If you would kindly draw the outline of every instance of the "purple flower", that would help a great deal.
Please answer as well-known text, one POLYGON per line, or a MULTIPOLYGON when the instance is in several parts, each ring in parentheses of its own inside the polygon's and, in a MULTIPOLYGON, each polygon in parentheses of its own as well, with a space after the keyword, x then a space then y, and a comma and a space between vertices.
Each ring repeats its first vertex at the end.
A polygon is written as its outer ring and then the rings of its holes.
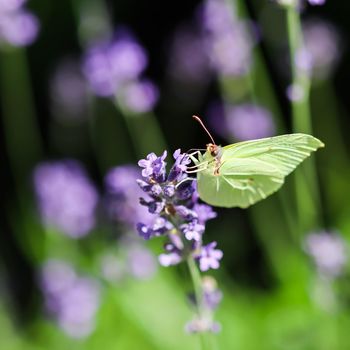
POLYGON ((197 220, 198 219, 198 215, 197 214, 194 210, 190 209, 183 205, 179 205, 174 207, 176 211, 176 212, 181 218, 186 220, 189 221, 197 220))
POLYGON ((193 208, 193 209, 196 213, 197 214, 198 222, 202 224, 205 224, 207 220, 213 219, 217 217, 217 213, 213 211, 212 207, 210 206, 209 205, 196 203, 193 208))
MULTIPOLYGON (((201 291, 202 293, 201 308, 202 312, 192 320, 186 324, 185 328, 187 332, 192 333, 209 332, 218 333, 221 329, 221 325, 213 320, 214 313, 222 299, 222 292, 218 289, 216 280, 210 276, 204 276, 202 279, 201 291)), ((195 306, 198 302, 195 297, 191 295, 190 300, 195 306)))
POLYGON ((211 43, 210 54, 210 58, 213 68, 219 73, 226 76, 240 77, 246 75, 249 71, 252 64, 252 40, 247 31, 246 25, 242 23, 236 23, 232 26, 232 30, 225 33, 215 38, 211 43))
POLYGON ((180 228, 184 234, 186 239, 189 240, 200 241, 205 228, 205 226, 194 221, 195 222, 189 222, 191 223, 181 225, 180 228))
POLYGON ((314 260, 317 267, 320 273, 326 276, 335 277, 339 275, 342 271, 346 263, 347 259, 347 255, 345 243, 339 236, 333 233, 327 232, 320 232, 316 233, 312 233, 307 236, 305 244, 305 248, 306 250, 314 260))
POLYGON ((5 13, 12 12, 22 9, 20 8, 28 1, 26 0, 0 0, 0 12, 1 14, 5 13))
POLYGON ((95 323, 95 316, 99 306, 99 299, 100 289, 98 283, 94 280, 90 278, 77 276, 73 268, 65 262, 57 261, 48 261, 43 267, 41 273, 41 283, 46 306, 49 313, 55 318, 62 329, 70 336, 76 338, 82 338, 87 336, 93 331, 95 323))
POLYGON ((254 45, 254 40, 248 24, 235 18, 234 12, 231 6, 224 0, 207 0, 202 6, 199 12, 199 16, 203 29, 204 40, 206 41, 207 51, 212 68, 221 75, 237 77, 243 76, 249 72, 252 61, 252 49, 254 45))
POLYGON ((299 49, 296 53, 295 59, 295 63, 298 69, 305 74, 309 75, 312 69, 313 64, 313 60, 312 56, 305 46, 304 48, 299 49))
MULTIPOLYGON (((189 178, 186 172, 191 161, 187 154, 182 154, 180 150, 174 152, 175 163, 167 177, 165 171, 165 151, 162 157, 158 157, 153 153, 149 154, 146 159, 139 161, 139 165, 142 169, 143 179, 138 182, 143 191, 154 199, 152 201, 142 198, 139 203, 146 206, 156 215, 153 224, 137 223, 138 234, 146 240, 161 235, 167 239, 164 248, 164 252, 158 256, 159 263, 163 266, 169 266, 176 265, 187 259, 194 259, 199 262, 199 267, 203 272, 211 268, 217 269, 223 254, 220 250, 216 249, 216 242, 203 246, 202 238, 205 228, 205 222, 217 216, 208 205, 200 204, 195 181, 189 178), (158 167, 162 169, 162 176, 153 176, 159 172, 158 167), (161 203, 161 210, 155 210, 157 203, 161 203), (152 191, 152 187, 157 185, 157 191, 152 191)), ((221 299, 221 292, 208 283, 202 287, 203 297, 196 301, 202 304, 197 308, 205 311, 187 325, 187 329, 192 332, 218 331, 221 326, 212 320, 212 314, 221 299)))
POLYGON ((198 15, 203 27, 207 32, 220 34, 225 31, 230 31, 232 24, 235 20, 234 15, 234 9, 226 1, 222 0, 206 0, 201 6, 198 11, 198 15))
POLYGON ((61 294, 66 288, 72 284, 76 277, 76 274, 72 266, 67 263, 63 261, 57 260, 50 260, 45 263, 44 267, 41 272, 40 279, 40 285, 43 290, 47 293, 52 294, 61 294))
POLYGON ((156 217, 151 227, 156 236, 158 236, 170 231, 174 228, 173 224, 165 218, 163 217, 156 217))
POLYGON ((188 181, 184 181, 177 185, 177 190, 176 195, 179 200, 186 200, 191 198, 195 192, 196 190, 195 185, 196 187, 195 181, 189 180, 188 181))
POLYGON ((292 84, 287 87, 286 94, 289 100, 292 101, 300 101, 304 99, 305 98, 305 94, 304 90, 302 86, 296 84, 292 84))
POLYGON ((179 251, 177 250, 175 250, 168 253, 164 253, 160 254, 158 258, 159 260, 160 265, 166 267, 179 264, 182 260, 182 257, 179 251))
POLYGON ((32 14, 26 11, 22 10, 17 11, 3 14, 0 13, 0 41, 4 41, 11 45, 20 47, 29 45, 33 43, 37 37, 39 30, 39 22, 37 18, 32 14))
POLYGON ((176 190, 174 185, 170 184, 165 186, 164 187, 164 193, 166 197, 170 198, 174 196, 176 190))
POLYGON ((83 76, 78 63, 72 59, 65 59, 57 68, 52 78, 50 87, 51 93, 51 98, 53 103, 54 113, 57 119, 66 120, 81 120, 86 119, 86 115, 88 102, 88 90, 86 82, 83 76))
POLYGON ((191 161, 188 155, 184 153, 183 152, 182 154, 180 149, 178 149, 174 152, 173 156, 175 160, 175 162, 172 168, 169 173, 168 180, 169 181, 181 180, 181 176, 185 173, 187 169, 187 164, 188 166, 191 162, 191 161))
POLYGON ((320 5, 324 5, 326 2, 326 0, 308 0, 309 4, 311 5, 315 5, 319 6, 320 5))
POLYGON ((178 29, 177 29, 171 44, 169 58, 169 70, 171 77, 177 81, 188 83, 200 84, 202 85, 207 83, 212 75, 206 50, 205 42, 200 34, 194 28, 187 26, 182 26, 178 29))
POLYGON ((188 322, 185 326, 185 331, 192 334, 209 332, 216 333, 220 332, 221 328, 220 324, 217 322, 212 321, 210 318, 196 318, 188 322))
POLYGON ((153 223, 138 222, 137 227, 138 235, 147 240, 155 236, 165 235, 168 237, 171 247, 176 247, 161 256, 161 262, 166 265, 172 262, 179 262, 186 245, 192 244, 192 249, 196 251, 200 250, 202 242, 202 236, 205 229, 204 223, 210 219, 216 217, 216 213, 207 205, 198 203, 198 196, 196 193, 196 183, 192 180, 186 181, 188 177, 186 173, 187 167, 190 163, 190 159, 187 154, 182 154, 180 150, 176 150, 174 153, 175 162, 167 178, 165 172, 165 164, 166 151, 161 157, 157 157, 154 153, 149 154, 146 159, 140 160, 138 164, 142 169, 143 180, 138 180, 138 184, 143 190, 147 194, 153 198, 153 200, 148 200, 142 197, 140 202, 143 206, 147 206, 150 212, 158 215, 153 223), (183 240, 192 242, 185 244, 183 240), (156 186, 156 191, 152 190, 156 186))
POLYGON ((115 167, 109 170, 104 180, 106 191, 106 205, 111 218, 129 226, 130 227, 134 227, 137 222, 142 222, 149 223, 153 221, 153 216, 149 214, 148 209, 138 204, 139 199, 144 193, 136 182, 137 178, 140 176, 140 172, 138 168, 132 165, 123 165, 121 166, 115 167))
POLYGON ((165 206, 165 202, 164 201, 160 201, 156 200, 154 201, 148 202, 147 204, 149 212, 153 214, 160 214, 163 210, 165 206))
POLYGON ((34 169, 34 185, 38 201, 40 213, 43 220, 48 226, 52 226, 59 230, 63 233, 73 238, 78 238, 88 234, 95 224, 95 212, 98 200, 98 195, 96 189, 88 178, 83 168, 78 162, 71 160, 48 162, 40 164, 34 169))
POLYGON ((212 242, 212 243, 202 247, 201 252, 198 258, 199 260, 200 271, 206 271, 210 269, 210 268, 214 269, 218 269, 220 265, 219 262, 223 256, 223 254, 221 250, 215 249, 215 248, 217 244, 216 242, 212 242))
POLYGON ((249 104, 244 104, 229 108, 226 117, 228 133, 237 140, 242 141, 261 138, 273 136, 275 132, 275 127, 271 113, 263 107, 249 104))
POLYGON ((115 38, 112 42, 100 43, 90 48, 85 56, 83 64, 83 71, 91 86, 96 95, 104 97, 112 97, 127 83, 139 78, 139 77, 146 67, 148 62, 147 56, 144 50, 131 34, 124 31, 118 31, 115 38))
POLYGON ((139 236, 146 240, 149 240, 153 235, 153 230, 147 225, 143 223, 137 223, 136 227, 138 232, 139 236))
POLYGON ((155 153, 150 153, 146 158, 139 161, 138 164, 141 168, 143 168, 142 172, 142 176, 146 178, 154 178, 155 180, 159 180, 164 181, 165 177, 166 168, 166 162, 163 160, 165 159, 167 155, 167 151, 164 151, 162 155, 158 158, 155 153))
POLYGON ((146 240, 147 240, 155 236, 159 236, 173 229, 173 226, 169 221, 162 217, 156 217, 153 222, 153 223, 147 225, 143 223, 139 223, 136 225, 139 236, 140 236, 146 240))
POLYGON ((124 86, 121 93, 122 97, 122 102, 125 107, 130 111, 136 113, 146 113, 152 110, 157 102, 159 97, 159 91, 155 84, 149 80, 145 79, 141 80, 135 80, 124 86))
POLYGON ((144 49, 136 40, 131 34, 124 31, 117 33, 115 41, 110 45, 109 54, 110 59, 112 66, 112 74, 116 77, 122 81, 129 81, 134 79, 138 77, 144 70, 147 67, 148 61, 147 55, 144 49))
POLYGON ((325 79, 332 73, 339 60, 342 51, 341 48, 341 41, 337 32, 333 25, 321 19, 310 19, 312 20, 305 21, 303 25, 304 43, 305 48, 309 54, 312 65, 311 68, 313 78, 318 79, 325 79))
POLYGON ((156 269, 156 264, 155 259, 152 253, 146 248, 135 244, 127 248, 127 262, 126 264, 128 268, 130 274, 134 277, 138 279, 145 280, 149 279, 155 275, 156 269))

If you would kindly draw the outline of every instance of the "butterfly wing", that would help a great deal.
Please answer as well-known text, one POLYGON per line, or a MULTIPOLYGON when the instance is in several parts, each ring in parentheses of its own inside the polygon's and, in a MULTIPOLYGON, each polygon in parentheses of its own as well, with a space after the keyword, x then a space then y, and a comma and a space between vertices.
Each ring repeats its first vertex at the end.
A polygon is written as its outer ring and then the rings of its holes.
MULTIPOLYGON (((198 173, 198 190, 201 199, 212 205, 226 207, 240 207, 245 208, 270 195, 275 192, 282 186, 285 177, 291 172, 306 158, 314 151, 323 146, 322 142, 312 136, 303 134, 289 134, 268 138, 243 142, 224 147, 218 176, 214 174, 215 166, 215 162, 211 162, 205 171, 198 173)), ((210 157, 207 153, 203 158, 210 157)))

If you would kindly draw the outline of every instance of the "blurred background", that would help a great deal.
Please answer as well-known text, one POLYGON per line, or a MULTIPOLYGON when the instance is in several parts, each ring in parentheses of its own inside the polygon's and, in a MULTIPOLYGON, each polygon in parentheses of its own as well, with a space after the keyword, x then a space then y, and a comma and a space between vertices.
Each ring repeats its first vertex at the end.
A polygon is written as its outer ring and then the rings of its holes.
POLYGON ((280 192, 246 210, 214 208, 219 215, 207 225, 204 241, 216 240, 224 253, 220 270, 213 272, 225 297, 215 316, 223 328, 216 336, 219 349, 348 349, 350 318, 350 212, 349 113, 348 82, 350 78, 349 22, 350 4, 344 1, 327 1, 322 7, 301 3, 300 11, 303 46, 295 55, 292 66, 289 51, 286 11, 275 1, 214 0, 166 2, 162 1, 84 0, 41 1, 37 0, 0 0, 1 193, 0 272, 0 349, 107 349, 196 349, 199 345, 195 335, 186 334, 184 326, 193 313, 185 295, 191 289, 188 273, 183 265, 167 268, 158 265, 157 257, 162 247, 162 239, 144 243, 138 236, 134 226, 140 220, 147 220, 148 213, 139 204, 140 191, 134 181, 140 176, 137 161, 149 153, 205 147, 209 137, 190 116, 200 115, 219 145, 293 132, 308 132, 320 139, 327 145, 289 177, 280 192))

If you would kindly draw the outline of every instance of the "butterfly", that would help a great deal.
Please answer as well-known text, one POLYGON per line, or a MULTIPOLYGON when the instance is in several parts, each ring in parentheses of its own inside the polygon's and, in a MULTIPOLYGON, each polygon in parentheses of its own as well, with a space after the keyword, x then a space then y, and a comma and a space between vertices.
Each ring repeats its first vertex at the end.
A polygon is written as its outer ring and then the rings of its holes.
POLYGON ((285 177, 289 174, 314 151, 325 146, 322 142, 311 135, 299 133, 289 134, 241 142, 222 147, 217 145, 199 117, 193 116, 202 126, 211 138, 212 143, 207 144, 205 153, 196 152, 197 158, 191 154, 191 158, 195 164, 197 176, 197 189, 201 199, 211 205, 221 207, 235 207, 246 208, 276 192, 283 185, 285 177))

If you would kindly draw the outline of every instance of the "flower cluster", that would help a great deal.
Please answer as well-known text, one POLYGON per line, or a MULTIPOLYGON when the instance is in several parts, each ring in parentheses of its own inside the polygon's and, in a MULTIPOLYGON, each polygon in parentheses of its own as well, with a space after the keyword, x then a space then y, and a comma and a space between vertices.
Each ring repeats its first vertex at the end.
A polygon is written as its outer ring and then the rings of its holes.
POLYGON ((324 5, 326 2, 326 0, 308 0, 308 2, 310 5, 317 6, 324 5))
MULTIPOLYGON (((213 74, 209 64, 208 55, 205 45, 205 40, 201 34, 194 26, 186 25, 181 25, 176 31, 172 39, 169 57, 169 71, 171 78, 177 82, 184 83, 188 82, 194 85, 202 86, 207 84, 213 74)), ((192 94, 190 97, 193 98, 192 94)))
POLYGON ((341 55, 341 39, 335 27, 330 23, 321 19, 313 18, 303 22, 303 27, 304 45, 308 55, 310 73, 314 79, 320 80, 328 78, 333 71, 337 64, 341 55))
POLYGON ((96 281, 87 277, 78 276, 72 266, 62 261, 56 260, 51 260, 46 262, 41 271, 40 278, 40 284, 44 297, 46 309, 50 315, 52 315, 65 333, 74 338, 83 338, 89 335, 93 330, 95 326, 95 316, 99 306, 100 287, 96 281))
POLYGON ((94 93, 99 96, 114 98, 116 95, 123 107, 134 113, 142 113, 150 111, 156 103, 159 96, 159 92, 155 84, 148 79, 145 79, 142 75, 148 64, 148 58, 144 49, 128 31, 120 30, 116 34, 114 40, 96 44, 89 49, 85 56, 83 64, 83 71, 94 93))
POLYGON ((158 257, 162 266, 176 265, 191 256, 197 260, 202 271, 206 271, 211 268, 216 270, 219 266, 219 262, 223 255, 221 250, 216 249, 216 241, 204 246, 202 240, 206 221, 216 217, 216 214, 209 205, 199 203, 194 180, 187 176, 186 170, 191 161, 188 155, 177 150, 173 154, 175 161, 168 175, 166 171, 166 164, 165 159, 167 155, 166 151, 159 157, 152 153, 138 163, 142 170, 143 179, 138 180, 139 185, 149 198, 141 198, 141 204, 147 207, 149 212, 155 215, 152 224, 138 223, 137 227, 139 235, 145 239, 160 236, 167 236, 167 241, 164 247, 165 252, 158 257))
POLYGON ((119 250, 117 254, 114 252, 110 252, 102 256, 101 261, 101 270, 103 278, 109 282, 114 283, 122 281, 131 277, 140 280, 148 280, 152 278, 157 271, 157 263, 153 253, 139 242, 135 240, 130 242, 126 239, 121 239, 118 243, 119 250))
POLYGON ((267 137, 272 137, 275 133, 276 129, 273 117, 270 111, 262 106, 254 104, 245 103, 236 105, 226 104, 219 102, 214 102, 209 106, 208 113, 209 122, 213 130, 222 137, 229 140, 242 141, 267 137))
POLYGON ((25 0, 0 0, 0 43, 4 43, 18 47, 27 46, 34 42, 39 32, 39 22, 36 17, 24 8, 25 0))
POLYGON ((207 52, 209 52, 209 58, 211 65, 217 73, 227 76, 239 77, 245 75, 249 72, 252 62, 252 49, 254 45, 254 38, 248 24, 236 18, 235 10, 226 0, 205 0, 199 12, 199 16, 201 21, 201 25, 203 29, 204 39, 207 45, 207 52))
POLYGON ((136 204, 144 192, 139 187, 136 182, 140 175, 139 169, 133 165, 122 165, 113 168, 108 171, 104 179, 106 194, 105 202, 107 210, 111 219, 119 222, 131 228, 134 228, 138 222, 142 221, 148 224, 152 221, 153 217, 145 207, 136 204))
POLYGON ((200 314, 195 318, 186 324, 185 328, 187 332, 191 333, 212 332, 216 333, 220 331, 221 327, 219 323, 214 321, 213 318, 214 312, 218 306, 222 299, 222 292, 218 289, 217 284, 215 279, 209 276, 205 276, 202 281, 202 304, 203 306, 200 314))
POLYGON ((98 194, 95 188, 87 176, 83 168, 78 162, 71 160, 48 162, 39 164, 34 171, 34 186, 37 197, 41 216, 46 225, 55 227, 63 233, 73 238, 78 238, 88 234, 91 229, 95 226, 95 212, 98 201, 98 194))
POLYGON ((109 253, 104 256, 101 263, 104 277, 111 282, 115 282, 124 278, 131 276, 135 278, 144 280, 153 277, 157 269, 156 259, 151 251, 144 246, 141 239, 135 236, 135 228, 137 223, 141 221, 147 223, 151 223, 153 219, 153 215, 148 212, 147 208, 138 204, 139 198, 143 195, 143 191, 139 187, 136 182, 140 175, 140 170, 135 165, 120 165, 109 170, 105 177, 105 205, 110 218, 113 221, 122 224, 123 234, 118 240, 119 251, 118 255, 109 253))

